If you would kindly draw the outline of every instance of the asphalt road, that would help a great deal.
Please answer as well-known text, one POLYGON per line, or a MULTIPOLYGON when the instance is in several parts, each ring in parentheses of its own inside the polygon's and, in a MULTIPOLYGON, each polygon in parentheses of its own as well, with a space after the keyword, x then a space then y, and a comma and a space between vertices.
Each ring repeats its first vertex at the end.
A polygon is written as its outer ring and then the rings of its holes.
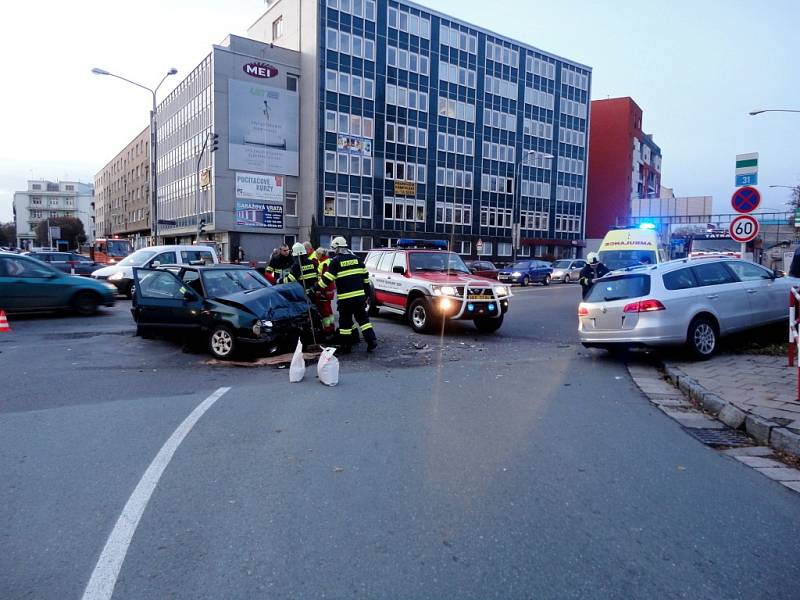
POLYGON ((373 356, 361 350, 341 359, 341 383, 333 389, 318 384, 311 364, 305 382, 290 385, 286 369, 213 366, 202 352, 184 352, 179 342, 135 338, 126 300, 94 318, 50 317, 11 318, 13 332, 0 338, 0 598, 99 598, 110 583, 114 598, 158 599, 237 598, 709 598, 796 598, 800 572, 796 556, 800 499, 792 492, 696 441, 649 404, 631 381, 622 362, 576 344, 577 285, 516 289, 508 319, 497 334, 481 335, 469 324, 453 324, 442 337, 415 335, 399 318, 388 314, 373 320, 382 346, 373 356), (200 417, 187 429, 187 416, 200 417))

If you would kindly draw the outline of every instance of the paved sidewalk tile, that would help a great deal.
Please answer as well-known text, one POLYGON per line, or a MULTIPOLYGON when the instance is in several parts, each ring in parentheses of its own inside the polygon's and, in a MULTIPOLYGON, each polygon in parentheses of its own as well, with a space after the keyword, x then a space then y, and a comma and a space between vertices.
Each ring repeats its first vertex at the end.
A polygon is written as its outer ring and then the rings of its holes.
POLYGON ((800 482, 800 470, 786 467, 778 467, 774 468, 756 468, 757 471, 776 481, 789 481, 800 482))
POLYGON ((782 468, 786 466, 782 463, 772 459, 756 456, 740 456, 742 455, 734 457, 739 461, 749 466, 759 468, 782 468))
POLYGON ((800 493, 800 482, 794 481, 785 481, 780 483, 783 485, 792 490, 800 493))
POLYGON ((721 451, 724 454, 736 457, 737 456, 757 456, 764 457, 773 455, 774 451, 770 448, 766 446, 755 446, 751 447, 736 447, 721 451))

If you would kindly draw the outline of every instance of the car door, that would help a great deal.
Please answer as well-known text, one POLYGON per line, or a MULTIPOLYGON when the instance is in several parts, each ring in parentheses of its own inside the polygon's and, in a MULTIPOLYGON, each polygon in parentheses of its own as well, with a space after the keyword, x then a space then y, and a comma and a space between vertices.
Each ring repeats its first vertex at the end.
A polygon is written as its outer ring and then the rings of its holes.
POLYGON ((68 283, 61 273, 48 265, 37 260, 22 256, 2 256, 3 268, 0 277, 0 308, 11 310, 38 310, 65 306, 67 302, 68 283))
POLYGON ((142 268, 134 268, 135 292, 135 317, 138 325, 156 329, 173 330, 189 329, 199 327, 200 320, 199 316, 202 300, 194 291, 190 291, 186 284, 175 274, 166 270, 142 268))
POLYGON ((744 329, 750 326, 753 322, 749 298, 744 285, 724 263, 719 261, 701 263, 691 268, 698 284, 697 293, 703 294, 714 309, 720 322, 721 333, 727 333, 744 329))
POLYGON ((178 263, 177 256, 175 251, 165 251, 167 252, 162 252, 153 257, 149 262, 147 266, 151 267, 155 267, 161 265, 176 264, 178 263))
POLYGON ((378 253, 377 259, 369 269, 369 275, 378 304, 387 304, 389 290, 388 273, 391 269, 391 265, 394 253, 392 250, 378 253))
POLYGON ((582 260, 575 260, 572 264, 569 270, 570 278, 577 281, 580 272, 586 264, 586 262, 582 260))
POLYGON ((408 273, 407 252, 399 251, 394 253, 387 277, 389 283, 390 295, 389 293, 390 306, 399 309, 405 309, 408 295, 408 278, 403 274, 396 273, 392 270, 396 267, 403 267, 406 273, 408 273))
POLYGON ((786 318, 787 314, 788 295, 789 291, 787 285, 775 277, 773 273, 762 266, 744 261, 733 261, 725 263, 738 277, 748 296, 752 318, 752 325, 756 326, 773 322, 786 318))

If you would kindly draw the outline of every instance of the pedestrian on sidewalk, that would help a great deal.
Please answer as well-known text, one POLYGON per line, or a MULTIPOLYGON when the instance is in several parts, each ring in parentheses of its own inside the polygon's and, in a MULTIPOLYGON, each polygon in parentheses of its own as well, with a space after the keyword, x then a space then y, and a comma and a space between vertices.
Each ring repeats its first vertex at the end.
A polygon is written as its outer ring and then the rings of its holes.
POLYGON ((585 299, 594 281, 608 273, 609 269, 600 261, 597 253, 593 252, 587 255, 587 264, 581 269, 579 281, 582 288, 582 298, 585 299))

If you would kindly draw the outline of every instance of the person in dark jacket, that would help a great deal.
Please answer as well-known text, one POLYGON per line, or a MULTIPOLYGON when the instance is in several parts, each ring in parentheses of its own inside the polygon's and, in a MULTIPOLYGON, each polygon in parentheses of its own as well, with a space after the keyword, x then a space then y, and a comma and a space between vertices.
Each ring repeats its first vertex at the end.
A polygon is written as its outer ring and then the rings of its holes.
POLYGON ((292 266, 293 262, 289 246, 283 243, 279 248, 277 253, 272 256, 265 270, 265 276, 272 284, 280 283, 285 275, 292 266))
POLYGON ((587 264, 581 269, 579 281, 582 288, 582 298, 586 298, 589 290, 595 280, 607 274, 609 270, 604 264, 600 262, 597 253, 590 253, 587 256, 587 264))
POLYGON ((341 341, 340 350, 343 354, 350 352, 352 345, 357 339, 354 333, 354 320, 359 324, 359 328, 367 344, 367 350, 372 352, 377 346, 377 338, 366 311, 366 300, 370 290, 368 274, 363 262, 348 249, 346 240, 342 237, 335 237, 330 245, 336 254, 331 260, 328 268, 317 283, 321 290, 330 283, 335 283, 339 316, 339 336, 341 341))
POLYGON ((316 292, 318 276, 317 267, 307 255, 304 245, 296 242, 292 248, 293 262, 290 271, 285 275, 284 282, 298 282, 302 284, 308 296, 314 296, 316 292))

